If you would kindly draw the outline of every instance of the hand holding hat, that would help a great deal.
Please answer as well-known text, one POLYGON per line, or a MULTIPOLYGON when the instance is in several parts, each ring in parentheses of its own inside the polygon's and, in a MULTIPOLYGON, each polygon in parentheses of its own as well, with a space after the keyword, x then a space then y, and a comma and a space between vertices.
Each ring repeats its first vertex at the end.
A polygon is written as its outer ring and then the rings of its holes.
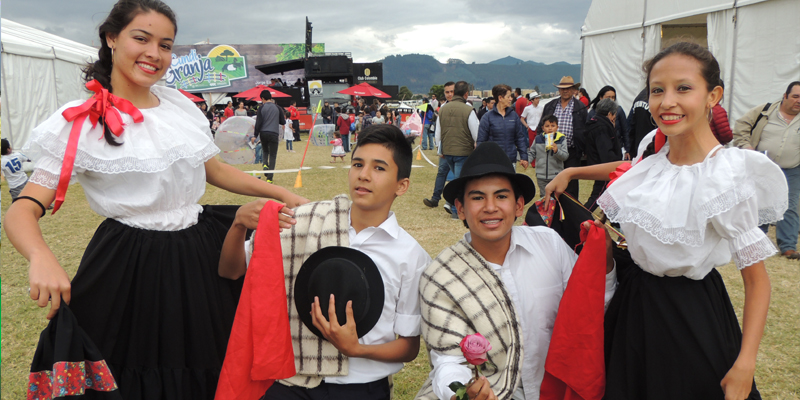
POLYGON ((313 325, 317 328, 324 338, 330 342, 344 355, 350 357, 359 357, 359 350, 361 345, 358 340, 358 337, 352 305, 352 300, 347 301, 346 306, 346 324, 340 325, 336 314, 335 295, 331 293, 327 312, 328 314, 328 319, 323 315, 319 298, 315 296, 315 300, 311 307, 311 316, 313 325))

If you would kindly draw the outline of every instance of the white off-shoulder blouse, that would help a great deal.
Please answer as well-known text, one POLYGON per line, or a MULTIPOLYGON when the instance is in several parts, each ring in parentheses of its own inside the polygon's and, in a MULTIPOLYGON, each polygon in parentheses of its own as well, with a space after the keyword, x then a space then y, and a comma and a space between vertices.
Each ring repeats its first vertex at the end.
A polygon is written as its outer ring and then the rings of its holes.
MULTIPOLYGON (((104 140, 101 123, 92 128, 88 118, 84 124, 79 141, 71 182, 80 182, 92 210, 102 216, 114 219, 129 226, 151 230, 170 231, 180 230, 196 224, 202 208, 197 203, 204 193, 206 182, 204 163, 220 151, 213 142, 207 120, 201 111, 188 99, 176 90, 154 85, 150 90, 161 101, 157 107, 140 110, 144 118, 142 123, 134 123, 131 116, 120 112, 126 131, 115 141, 122 142, 122 146, 111 146, 104 140)), ((33 130, 31 138, 22 151, 36 162, 30 182, 56 190, 72 123, 61 117, 65 109, 80 105, 83 101, 73 101, 64 106, 33 130)))
MULTIPOLYGON (((665 144, 659 152, 635 163, 633 167, 613 183, 597 201, 611 221, 619 223, 625 235, 632 258, 644 270, 656 276, 685 277, 697 280, 703 279, 712 269, 727 263, 733 258, 739 270, 762 260, 778 252, 770 240, 758 226, 781 220, 788 205, 788 188, 784 175, 778 166, 761 153, 735 148, 715 148, 703 162, 687 166, 676 166, 668 160, 669 145, 665 144)), ((643 139, 641 153, 654 135, 654 131, 643 139)))

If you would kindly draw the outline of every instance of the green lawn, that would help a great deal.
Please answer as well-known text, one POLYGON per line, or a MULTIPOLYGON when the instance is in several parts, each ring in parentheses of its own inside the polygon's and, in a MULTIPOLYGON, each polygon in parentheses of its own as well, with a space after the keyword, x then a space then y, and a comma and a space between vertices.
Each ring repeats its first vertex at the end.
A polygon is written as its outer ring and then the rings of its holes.
MULTIPOLYGON (((773 257, 765 261, 772 279, 772 300, 766 329, 759 353, 756 378, 764 399, 800 399, 800 306, 796 298, 800 292, 800 262, 773 257)), ((16 252, 3 233, 2 238, 2 327, 2 394, 4 399, 24 399, 29 367, 40 332, 46 325, 46 310, 38 308, 27 296, 27 261, 16 252)), ((410 190, 394 203, 399 223, 434 257, 445 247, 457 241, 466 231, 460 221, 451 220, 441 209, 429 209, 422 204, 422 198, 431 196, 436 170, 423 160, 413 162, 422 168, 412 169, 410 190)), ((70 276, 74 275, 83 252, 95 229, 103 219, 90 210, 80 185, 71 186, 63 207, 54 218, 48 214, 40 223, 46 240, 70 276)), ((315 167, 330 166, 330 147, 316 147, 310 146, 305 165, 316 168, 302 172, 303 187, 291 190, 312 200, 331 199, 334 195, 347 192, 346 170, 338 163, 334 169, 320 169, 315 167)), ((424 350, 394 378, 395 399, 411 399, 426 378, 429 371, 428 358, 424 350)), ((740 275, 732 263, 720 269, 737 312, 741 316, 743 289, 740 275)), ((250 200, 209 186, 200 204, 242 204, 250 200)), ((287 153, 281 144, 276 169, 297 168, 302 156, 302 147, 295 143, 296 153, 287 153)), ((292 189, 297 174, 276 174, 275 183, 292 189)), ((4 182, 2 197, 3 216, 10 203, 7 187, 4 182)), ((585 200, 591 189, 590 182, 581 182, 581 198, 585 200)), ((426 151, 427 156, 436 163, 434 151, 426 151)), ((257 169, 252 165, 237 166, 243 170, 257 169)))

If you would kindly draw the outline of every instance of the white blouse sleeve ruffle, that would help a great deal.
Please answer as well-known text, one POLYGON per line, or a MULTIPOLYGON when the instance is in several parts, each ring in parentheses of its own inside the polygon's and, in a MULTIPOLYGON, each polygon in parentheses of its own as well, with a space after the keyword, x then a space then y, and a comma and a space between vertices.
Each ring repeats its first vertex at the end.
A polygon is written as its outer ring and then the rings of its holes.
MULTIPOLYGON (((213 142, 207 120, 192 102, 176 90, 156 85, 150 89, 161 101, 157 107, 141 110, 145 121, 134 124, 132 117, 122 112, 120 114, 125 125, 125 132, 115 140, 124 145, 111 147, 103 138, 103 126, 99 123, 93 128, 88 118, 84 123, 78 145, 73 173, 73 184, 75 175, 88 171, 106 174, 118 174, 128 172, 154 173, 164 171, 178 160, 187 160, 195 168, 220 152, 213 142)), ((65 120, 61 115, 65 109, 81 105, 84 101, 74 101, 68 103, 33 130, 30 139, 23 148, 23 152, 37 163, 31 181, 51 189, 56 188, 63 158, 73 123, 65 120)))
MULTIPOLYGON (((752 151, 737 149, 720 149, 717 154, 700 163, 689 166, 675 166, 667 158, 669 148, 666 144, 660 152, 640 161, 608 188, 597 202, 612 221, 625 225, 634 225, 637 233, 647 233, 662 244, 695 248, 695 253, 709 251, 718 245, 722 239, 727 240, 730 253, 740 269, 762 260, 775 253, 775 247, 758 227, 780 220, 788 206, 788 187, 784 176, 779 167, 762 154, 752 151), (713 231, 705 232, 710 225, 713 231)), ((660 269, 669 268, 670 261, 660 260, 660 269)), ((709 270, 719 265, 700 265, 696 268, 709 270)), ((636 245, 636 236, 629 236, 629 245, 636 245)), ((685 269, 680 260, 674 260, 675 265, 685 269)), ((650 252, 654 249, 636 249, 650 252)), ((650 135, 642 140, 649 142, 650 135)), ((711 262, 712 257, 704 260, 711 262)))

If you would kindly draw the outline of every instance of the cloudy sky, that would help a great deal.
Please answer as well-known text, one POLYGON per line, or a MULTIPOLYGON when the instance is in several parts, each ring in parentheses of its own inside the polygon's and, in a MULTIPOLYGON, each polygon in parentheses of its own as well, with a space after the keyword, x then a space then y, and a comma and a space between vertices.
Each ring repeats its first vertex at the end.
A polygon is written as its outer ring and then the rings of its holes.
MULTIPOLYGON (((580 30, 592 0, 514 0, 492 1, 466 0, 351 1, 307 0, 284 1, 200 0, 166 0, 178 16, 177 44, 190 44, 207 40, 219 44, 296 43, 303 42, 305 16, 313 23, 313 42, 324 42, 328 52, 351 52, 357 62, 376 61, 388 55, 418 53, 431 55, 443 62, 450 58, 457 58, 469 62, 484 63, 510 55, 521 59, 549 63, 560 61, 579 64, 581 53, 580 30)), ((6 0, 2 2, 2 17, 89 45, 98 45, 97 29, 114 3, 108 0, 6 0)))

